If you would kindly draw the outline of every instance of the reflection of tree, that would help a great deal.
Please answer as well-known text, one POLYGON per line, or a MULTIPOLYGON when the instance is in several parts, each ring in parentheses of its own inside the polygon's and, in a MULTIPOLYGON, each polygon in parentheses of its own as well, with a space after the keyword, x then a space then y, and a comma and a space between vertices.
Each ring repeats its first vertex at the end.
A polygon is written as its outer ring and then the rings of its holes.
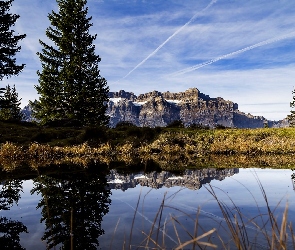
POLYGON ((18 221, 9 220, 5 217, 1 217, 0 220, 0 232, 1 236, 0 239, 0 243, 1 249, 23 249, 20 244, 20 236, 19 238, 20 233, 27 232, 27 227, 22 223, 18 221))
MULTIPOLYGON (((20 233, 27 232, 27 227, 22 223, 18 221, 10 220, 5 217, 0 216, 0 243, 1 249, 23 249, 20 244, 20 236, 19 238, 20 233)), ((9 210, 13 203, 17 204, 20 198, 20 193, 22 190, 22 181, 18 180, 7 180, 2 183, 2 187, 0 191, 0 210, 9 210)))
POLYGON ((63 249, 96 249, 99 244, 98 237, 105 232, 101 228, 101 222, 104 215, 108 212, 110 201, 109 197, 110 191, 106 190, 106 179, 104 173, 92 173, 90 174, 82 173, 72 174, 54 176, 46 176, 40 175, 34 182, 35 186, 32 192, 41 193, 42 198, 38 204, 38 208, 42 208, 42 217, 41 222, 45 221, 46 228, 42 240, 47 240, 47 247, 51 248, 57 245, 61 244, 63 249))
POLYGON ((20 180, 6 180, 2 183, 2 187, 0 191, 0 210, 9 210, 11 206, 12 206, 14 202, 17 204, 19 200, 20 196, 20 192, 22 191, 22 181, 20 180))

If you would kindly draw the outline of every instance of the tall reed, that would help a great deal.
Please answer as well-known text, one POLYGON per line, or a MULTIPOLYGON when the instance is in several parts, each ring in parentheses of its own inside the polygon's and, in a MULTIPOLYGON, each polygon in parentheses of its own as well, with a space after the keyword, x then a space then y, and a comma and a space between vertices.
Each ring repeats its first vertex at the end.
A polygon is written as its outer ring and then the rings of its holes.
POLYGON ((228 204, 219 198, 216 190, 223 192, 224 191, 209 184, 205 186, 210 195, 215 199, 222 214, 225 225, 218 223, 214 224, 218 227, 207 228, 206 230, 199 219, 200 213, 200 208, 197 210, 195 218, 185 212, 179 208, 166 204, 166 193, 164 196, 152 223, 148 231, 140 230, 145 237, 143 241, 138 245, 132 245, 132 241, 133 227, 138 209, 140 197, 139 196, 132 223, 132 228, 130 232, 128 245, 123 247, 130 250, 134 246, 138 249, 167 249, 171 246, 171 242, 174 242, 173 249, 237 249, 241 250, 262 249, 278 250, 295 249, 295 236, 291 221, 288 221, 288 202, 281 217, 277 217, 276 209, 280 205, 280 201, 274 209, 271 208, 265 191, 257 175, 255 177, 264 199, 266 212, 262 212, 253 194, 249 191, 257 207, 258 214, 250 218, 242 213, 241 208, 236 205, 229 195, 224 192, 229 200, 230 204, 228 204), (172 214, 164 220, 164 213, 166 209, 177 211, 181 215, 176 216, 172 214), (174 231, 169 233, 167 229, 171 224, 174 231), (194 225, 190 227, 187 221, 191 221, 194 225), (185 217, 185 225, 183 222, 180 217, 185 217))

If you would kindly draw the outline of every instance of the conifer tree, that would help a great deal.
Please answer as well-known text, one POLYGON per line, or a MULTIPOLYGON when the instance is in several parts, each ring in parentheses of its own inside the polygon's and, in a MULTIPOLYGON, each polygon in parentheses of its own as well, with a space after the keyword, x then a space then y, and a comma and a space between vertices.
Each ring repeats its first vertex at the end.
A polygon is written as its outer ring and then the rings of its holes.
POLYGON ((24 64, 20 65, 16 65, 16 59, 15 57, 16 53, 20 51, 21 47, 17 45, 18 42, 26 37, 26 35, 14 35, 15 31, 10 28, 14 26, 16 21, 19 17, 19 15, 8 13, 12 4, 13 0, 9 0, 7 1, 0 1, 0 59, 0 78, 1 82, 5 76, 8 77, 14 75, 18 75, 20 71, 22 71, 25 65, 24 64))
POLYGON ((108 125, 108 118, 105 114, 109 88, 105 79, 100 76, 100 71, 98 68, 98 64, 101 60, 99 56, 95 54, 95 46, 93 43, 97 36, 89 35, 89 29, 92 25, 90 22, 92 18, 87 16, 88 12, 87 4, 87 0, 56 0, 59 8, 59 13, 53 11, 48 15, 51 25, 46 31, 47 37, 53 41, 53 45, 49 45, 42 41, 39 41, 43 48, 41 52, 37 53, 40 59, 42 66, 42 71, 38 71, 39 81, 39 85, 35 87, 40 96, 38 101, 31 102, 34 111, 33 115, 43 123, 59 120, 77 120, 86 125, 108 125))
POLYGON ((12 89, 8 84, 5 89, 5 92, 2 98, 2 99, 5 104, 5 105, 2 106, 0 110, 0 119, 3 120, 20 121, 23 119, 23 115, 21 111, 20 105, 21 103, 21 99, 18 99, 18 94, 16 91, 15 84, 12 89))
POLYGON ((5 1, 0 1, 0 56, 1 54, 0 61, 0 81, 6 76, 7 77, 14 75, 18 75, 20 71, 24 68, 25 64, 17 65, 15 56, 17 52, 19 52, 22 47, 17 45, 19 41, 26 37, 26 35, 14 35, 15 31, 10 28, 15 25, 15 23, 19 17, 19 15, 8 13, 12 4, 13 0, 9 0, 5 1))
MULTIPOLYGON (((14 35, 14 30, 10 28, 15 25, 15 23, 19 17, 19 15, 9 13, 10 8, 12 4, 13 0, 9 0, 5 1, 0 1, 0 81, 2 81, 4 77, 9 77, 14 75, 18 75, 23 69, 25 64, 17 65, 15 56, 17 52, 19 52, 22 46, 18 46, 18 42, 26 37, 26 34, 21 35, 14 35)), ((6 104, 3 101, 3 93, 5 92, 5 88, 0 88, 0 107, 4 107, 2 106, 6 104)))

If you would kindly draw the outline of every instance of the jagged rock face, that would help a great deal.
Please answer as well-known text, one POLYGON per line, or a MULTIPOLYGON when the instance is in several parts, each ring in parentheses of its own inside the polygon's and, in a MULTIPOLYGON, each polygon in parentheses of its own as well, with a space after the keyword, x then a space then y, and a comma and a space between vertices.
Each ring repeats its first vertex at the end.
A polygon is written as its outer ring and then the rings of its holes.
POLYGON ((189 102, 181 103, 180 120, 187 126, 194 124, 200 124, 208 126, 213 127, 217 125, 222 125, 228 127, 234 127, 233 121, 233 117, 234 109, 235 104, 233 102, 229 102, 222 99, 215 100, 213 99, 207 101, 201 100, 203 99, 199 99, 195 102, 189 102))
POLYGON ((130 92, 126 92, 123 90, 118 91, 120 92, 109 92, 109 98, 122 98, 127 99, 133 101, 135 101, 137 97, 135 97, 137 96, 133 94, 135 93, 130 92))
POLYGON ((139 117, 140 107, 136 105, 133 104, 133 102, 127 99, 119 98, 110 98, 110 100, 108 104, 108 108, 107 113, 110 117, 110 121, 109 125, 112 127, 116 126, 116 124, 122 121, 128 121, 138 126, 140 126, 139 121, 139 117), (116 99, 116 101, 112 101, 112 99, 116 99))
POLYGON ((176 120, 181 120, 185 126, 189 126, 193 124, 199 124, 212 127, 219 125, 222 125, 228 127, 245 127, 248 122, 253 127, 263 127, 265 119, 263 118, 249 117, 245 114, 238 111, 238 104, 219 98, 211 98, 207 95, 200 93, 198 89, 192 88, 184 92, 174 93, 166 92, 162 93, 157 91, 149 92, 151 93, 142 94, 137 97, 132 93, 124 92, 126 91, 112 92, 110 94, 110 100, 107 113, 110 117, 110 126, 113 127, 120 121, 127 121, 141 127, 148 126, 148 127, 165 126, 176 120))
POLYGON ((23 115, 23 119, 21 120, 28 122, 36 121, 37 120, 33 118, 32 115, 32 109, 30 105, 28 105, 24 107, 21 111, 23 115))
POLYGON ((163 97, 168 100, 179 100, 185 103, 194 103, 198 102, 199 98, 199 94, 201 94, 197 88, 193 88, 189 89, 184 92, 175 93, 165 92, 163 93, 163 97))
MULTIPOLYGON (((205 126, 214 127, 221 125, 226 127, 249 128, 260 128, 266 125, 269 127, 288 127, 289 125, 287 118, 281 121, 267 121, 263 116, 254 116, 250 114, 246 114, 238 110, 238 104, 231 101, 227 101, 220 97, 213 98, 200 92, 197 88, 191 88, 184 92, 172 93, 168 91, 163 93, 156 91, 150 92, 145 94, 141 94, 137 97, 134 93, 121 90, 118 92, 109 92, 109 99, 107 114, 110 118, 110 127, 115 127, 119 122, 126 121, 130 122, 137 126, 144 127, 163 127, 177 120, 181 120, 185 126, 189 126, 193 124, 197 124, 205 126)), ((31 108, 28 104, 22 111, 25 116, 24 121, 30 121, 34 120, 31 115, 31 108)))
POLYGON ((148 99, 141 107, 141 109, 139 115, 139 126, 151 127, 164 126, 176 120, 179 120, 179 109, 177 106, 170 103, 166 101, 163 97, 164 96, 156 96, 158 97, 153 97, 148 99))

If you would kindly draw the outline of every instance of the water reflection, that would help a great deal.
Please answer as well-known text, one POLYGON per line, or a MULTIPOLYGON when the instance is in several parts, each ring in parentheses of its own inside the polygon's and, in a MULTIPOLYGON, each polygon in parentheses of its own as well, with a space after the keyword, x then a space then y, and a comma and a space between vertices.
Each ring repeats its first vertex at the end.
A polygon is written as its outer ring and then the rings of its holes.
POLYGON ((101 227, 101 222, 104 215, 109 212, 110 198, 110 191, 105 188, 107 184, 105 176, 103 172, 97 171, 96 172, 74 173, 59 173, 51 176, 45 175, 41 175, 34 179, 34 187, 30 193, 42 194, 37 207, 41 209, 41 222, 45 222, 45 231, 42 240, 47 241, 47 248, 52 248, 58 245, 65 249, 97 249, 99 243, 97 238, 105 232, 101 227))
POLYGON ((110 188, 113 189, 120 189, 124 191, 129 188, 133 188, 139 185, 153 188, 158 189, 163 187, 167 187, 167 188, 176 186, 185 187, 189 189, 196 190, 200 189, 203 184, 209 183, 213 180, 224 180, 225 177, 232 176, 239 173, 239 168, 225 169, 207 168, 205 169, 190 170, 188 169, 179 174, 174 173, 166 171, 158 172, 154 171, 149 173, 140 172, 136 173, 124 174, 120 174, 117 170, 113 169, 106 177, 110 188))
MULTIPOLYGON (((165 210, 162 217, 168 218, 173 213, 189 231, 194 227, 188 219, 180 210, 186 214, 194 217, 198 207, 201 207, 199 221, 204 230, 210 230, 213 225, 212 218, 219 223, 223 221, 222 215, 204 186, 209 183, 221 190, 219 198, 226 200, 230 196, 249 218, 255 217, 257 208, 254 206, 251 194, 256 195, 261 193, 256 180, 250 170, 234 168, 222 169, 211 168, 187 170, 178 173, 165 171, 159 172, 153 171, 147 172, 141 171, 125 172, 129 169, 111 170, 92 162, 86 166, 76 165, 51 165, 45 168, 41 167, 37 169, 26 168, 13 172, 0 172, 0 206, 1 211, 0 224, 0 243, 1 249, 43 249, 47 248, 76 249, 109 249, 111 241, 115 249, 121 249, 126 236, 130 233, 137 204, 140 200, 133 231, 132 240, 133 245, 139 246, 144 238, 142 231, 148 232, 161 204, 165 192, 169 192, 165 201, 165 210), (250 195, 245 187, 252 191, 250 195), (16 210, 15 204, 19 204, 16 210), (141 194, 142 199, 138 200, 141 194), (31 196, 27 195, 31 192, 31 196)), ((276 207, 279 199, 289 190, 289 185, 294 195, 290 179, 291 171, 260 169, 258 173, 267 194, 271 207, 276 207)), ((294 200, 291 195, 290 208, 290 217, 294 222, 294 200)), ((167 223, 167 230, 172 239, 178 238, 173 235, 173 225, 167 223)), ((173 248, 176 243, 167 239, 167 247, 173 248)), ((264 203, 258 199, 259 208, 263 210, 264 203)), ((182 236, 186 237, 184 231, 182 236)))
MULTIPOLYGON (((175 249, 180 243, 173 241, 177 239, 182 242, 191 240, 191 235, 198 227, 198 237, 216 227, 216 234, 203 238, 203 242, 210 242, 217 245, 217 249, 236 249, 233 243, 233 238, 225 217, 213 196, 208 192, 209 182, 216 193, 220 202, 228 207, 230 222, 234 222, 237 218, 239 228, 244 228, 242 233, 248 234, 243 238, 249 242, 247 249, 270 249, 266 238, 271 237, 271 228, 267 211, 272 211, 274 218, 278 218, 276 222, 280 226, 286 202, 286 194, 290 195, 288 222, 294 221, 294 193, 290 184, 291 170, 251 169, 203 169, 199 170, 186 170, 182 175, 165 172, 155 173, 122 174, 113 170, 107 177, 111 187, 113 204, 109 213, 104 219, 103 227, 107 231, 100 239, 100 243, 103 249, 110 249, 110 240, 113 236, 112 245, 117 249, 123 249, 125 240, 124 236, 131 234, 132 249, 144 248, 148 242, 148 246, 157 248, 156 244, 152 245, 151 241, 156 242, 160 245, 164 244, 166 249, 175 249), (265 202, 256 178, 260 180, 267 196, 267 203, 265 202), (158 233, 162 234, 163 240, 157 237, 158 233), (163 208, 162 205, 163 197, 166 192, 163 208), (162 218, 157 217, 160 210, 162 218), (152 240, 145 236, 150 234, 152 240), (158 230, 165 228, 164 233, 158 230), (116 227, 116 234, 114 238, 114 229, 116 227), (242 216, 242 221, 236 216, 242 216), (267 237, 263 235, 266 231, 267 237), (208 188, 201 188, 203 185, 208 188), (177 223, 173 224, 176 218, 177 223), (133 230, 130 225, 134 225, 133 230)), ((186 248, 193 249, 193 244, 186 248)))
MULTIPOLYGON (((24 249, 20 243, 20 233, 27 233, 27 227, 21 222, 14 220, 9 219, 6 217, 0 216, 0 241, 1 249, 24 249)), ((20 198, 20 193, 22 190, 22 180, 6 180, 1 183, 0 200, 0 210, 10 210, 14 203, 17 204, 20 198)))

